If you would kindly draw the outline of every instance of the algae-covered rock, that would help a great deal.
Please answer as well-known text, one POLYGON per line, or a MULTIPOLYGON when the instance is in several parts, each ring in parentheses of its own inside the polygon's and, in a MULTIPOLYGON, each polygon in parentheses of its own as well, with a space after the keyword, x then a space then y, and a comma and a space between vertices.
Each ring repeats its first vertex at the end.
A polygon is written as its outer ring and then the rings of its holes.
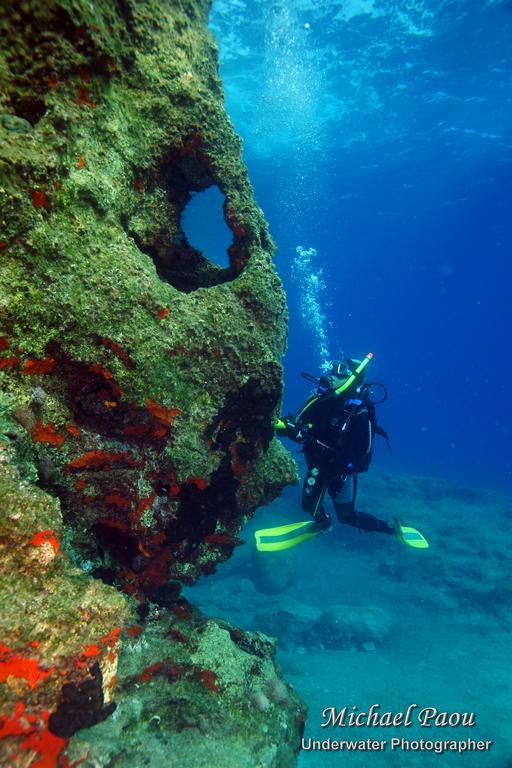
POLYGON ((148 616, 144 629, 136 625, 127 631, 133 636, 124 643, 119 659, 116 714, 112 719, 76 734, 70 742, 67 753, 71 762, 87 756, 87 764, 93 768, 119 767, 134 768, 147 764, 155 768, 202 768, 207 765, 229 768, 287 768, 294 765, 305 718, 305 709, 292 689, 284 683, 274 658, 275 642, 258 633, 244 632, 226 622, 204 618, 183 601, 171 613, 156 609, 148 616))
POLYGON ((229 766, 292 766, 304 714, 295 696, 281 680, 268 641, 189 615, 178 598, 180 582, 190 583, 230 556, 243 521, 297 477, 294 462, 273 438, 272 421, 281 397, 286 320, 285 295, 272 263, 273 245, 241 160, 241 144, 225 112, 215 43, 207 28, 208 0, 28 1, 2 4, 0 72, 0 537, 1 548, 0 763, 19 767, 79 764, 89 748, 91 765, 145 765, 198 765, 229 766), (225 194, 224 217, 233 235, 227 268, 218 267, 186 241, 180 216, 191 195, 214 184, 225 194), (160 601, 163 623, 151 612, 146 633, 133 626, 136 607, 142 618, 151 599, 160 601), (130 763, 123 742, 135 744, 146 742, 145 757, 130 763), (203 734, 187 752, 191 732, 203 734), (69 759, 62 752, 71 737, 69 759), (116 670, 123 644, 123 666, 116 670))
POLYGON ((21 477, 13 463, 16 455, 0 440, 0 605, 0 764, 13 766, 46 765, 63 749, 67 738, 79 728, 100 722, 114 711, 115 705, 110 699, 110 689, 116 672, 121 628, 130 614, 126 599, 115 589, 85 576, 71 565, 61 546, 62 524, 59 502, 21 477))
POLYGON ((208 0, 128 0, 122 3, 58 0, 42 3, 31 0, 6 6, 1 18, 0 183, 3 198, 0 210, 0 385, 10 417, 33 444, 39 484, 60 499, 65 523, 74 531, 73 547, 104 576, 146 599, 169 577, 190 583, 231 554, 242 522, 296 477, 294 462, 274 439, 271 425, 281 394, 286 321, 285 295, 272 263, 273 246, 262 212, 256 205, 241 157, 241 144, 225 112, 214 39, 207 29, 208 0), (189 245, 181 227, 181 214, 192 193, 216 184, 225 196, 224 216, 233 234, 228 268, 222 269, 189 245))
POLYGON ((184 599, 175 599, 170 610, 154 606, 143 625, 134 624, 134 605, 116 589, 90 577, 71 565, 67 554, 59 502, 21 476, 14 465, 15 453, 6 443, 0 441, 0 631, 0 764, 23 768, 33 766, 63 767, 84 762, 91 768, 140 766, 198 768, 206 763, 213 766, 291 768, 295 763, 306 712, 294 691, 283 681, 275 660, 274 641, 258 633, 247 633, 225 622, 201 617, 184 599))

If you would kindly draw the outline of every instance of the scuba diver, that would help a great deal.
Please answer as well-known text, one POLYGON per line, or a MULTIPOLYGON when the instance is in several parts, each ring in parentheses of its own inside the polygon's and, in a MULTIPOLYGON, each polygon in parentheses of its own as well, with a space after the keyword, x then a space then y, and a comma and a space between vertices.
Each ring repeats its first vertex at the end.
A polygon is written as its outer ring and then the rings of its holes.
POLYGON ((364 383, 365 369, 374 356, 370 352, 362 361, 349 359, 333 362, 329 373, 318 378, 302 373, 303 377, 316 384, 316 391, 311 394, 296 415, 278 419, 274 425, 277 433, 301 444, 307 465, 302 494, 302 509, 314 519, 308 521, 257 531, 255 535, 257 548, 261 551, 276 551, 289 548, 331 528, 331 517, 323 506, 326 492, 331 498, 339 521, 367 532, 376 532, 393 535, 414 548, 428 548, 428 543, 419 531, 413 528, 402 526, 396 518, 386 521, 356 509, 358 474, 368 470, 371 461, 374 436, 379 435, 385 438, 389 445, 388 435, 377 423, 375 407, 387 398, 387 388, 376 382, 364 383), (372 390, 375 386, 382 388, 383 396, 378 402, 372 400, 372 390))

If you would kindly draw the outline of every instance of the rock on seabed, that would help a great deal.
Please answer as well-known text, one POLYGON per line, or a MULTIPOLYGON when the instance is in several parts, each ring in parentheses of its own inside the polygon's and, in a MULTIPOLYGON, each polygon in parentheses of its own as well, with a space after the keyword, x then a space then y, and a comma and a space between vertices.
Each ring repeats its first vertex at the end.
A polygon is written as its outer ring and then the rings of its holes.
MULTIPOLYGON (((201 0, 101 2, 28 0, 4 5, 0 21, 0 192, 0 517, 2 632, 0 649, 1 761, 18 766, 67 765, 63 748, 74 732, 111 723, 117 694, 129 701, 137 687, 124 679, 123 646, 135 641, 126 631, 150 611, 151 600, 189 611, 178 590, 231 556, 242 523, 296 477, 295 463, 272 437, 272 418, 279 406, 287 320, 284 293, 272 263, 273 245, 241 160, 241 145, 224 110, 215 41, 207 29, 208 3, 201 0), (224 194, 224 217, 233 235, 227 268, 218 267, 186 241, 180 216, 192 193, 214 185, 224 194)), ((182 652, 176 675, 171 646, 168 656, 154 661, 168 685, 201 686, 218 702, 216 737, 220 745, 226 691, 225 670, 201 669, 182 652)), ((261 757, 261 765, 292 765, 304 712, 292 696, 256 715, 271 724, 275 705, 287 712, 280 735, 257 730, 275 748, 261 757)), ((160 643, 194 645, 194 619, 185 642, 169 636, 166 621, 153 619, 153 634, 160 643)), ((243 672, 244 683, 233 696, 249 702, 253 685, 243 672)))

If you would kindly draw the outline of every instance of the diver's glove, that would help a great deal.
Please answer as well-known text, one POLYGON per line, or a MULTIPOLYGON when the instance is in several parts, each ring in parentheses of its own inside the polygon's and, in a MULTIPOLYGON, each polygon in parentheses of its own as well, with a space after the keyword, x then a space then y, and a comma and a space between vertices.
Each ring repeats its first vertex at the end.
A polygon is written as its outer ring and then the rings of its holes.
POLYGON ((300 441, 301 437, 301 427, 295 423, 293 415, 289 414, 286 418, 279 418, 275 420, 273 425, 278 435, 284 436, 296 441, 300 441))

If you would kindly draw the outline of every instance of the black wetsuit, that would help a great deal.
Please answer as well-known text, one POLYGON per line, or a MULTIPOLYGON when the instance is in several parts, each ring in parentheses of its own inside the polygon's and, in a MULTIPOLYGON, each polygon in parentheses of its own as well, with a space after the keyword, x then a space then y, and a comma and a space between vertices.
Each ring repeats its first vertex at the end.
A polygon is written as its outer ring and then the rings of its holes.
POLYGON ((319 397, 311 397, 298 414, 294 423, 294 430, 287 430, 288 436, 302 443, 308 470, 304 479, 302 498, 302 509, 314 517, 322 527, 330 527, 330 517, 322 507, 326 491, 331 497, 339 521, 368 532, 394 533, 389 524, 370 514, 357 511, 355 506, 357 491, 358 473, 367 471, 371 462, 373 441, 376 431, 383 432, 377 426, 374 406, 356 393, 343 397, 327 393, 319 397))

